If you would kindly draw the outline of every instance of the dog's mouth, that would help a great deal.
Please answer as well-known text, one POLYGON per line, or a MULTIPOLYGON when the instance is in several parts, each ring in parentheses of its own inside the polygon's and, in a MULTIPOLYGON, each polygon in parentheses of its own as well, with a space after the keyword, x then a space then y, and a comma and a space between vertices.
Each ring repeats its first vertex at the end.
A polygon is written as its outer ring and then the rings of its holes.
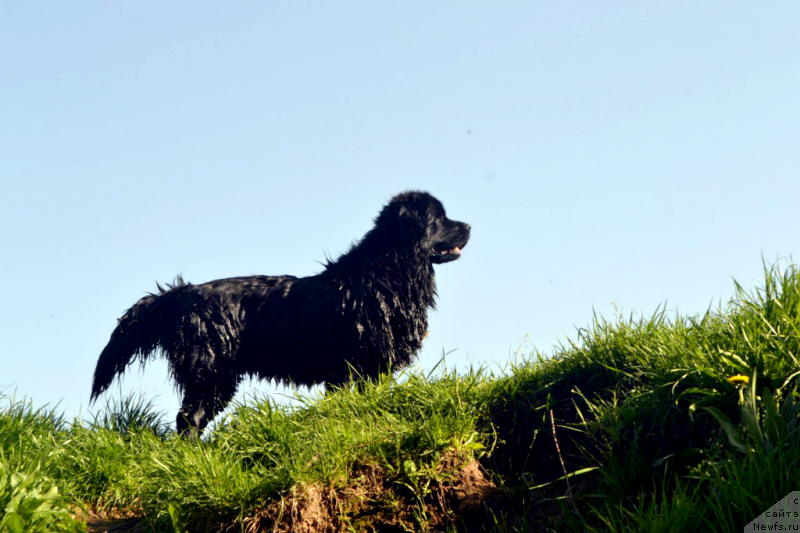
POLYGON ((461 247, 457 245, 451 247, 446 244, 438 244, 434 246, 431 255, 431 261, 435 263, 444 263, 456 260, 462 256, 461 247))
POLYGON ((434 247, 434 255, 443 257, 452 255, 457 256, 461 256, 461 249, 458 245, 451 248, 449 248, 443 245, 438 245, 434 247))

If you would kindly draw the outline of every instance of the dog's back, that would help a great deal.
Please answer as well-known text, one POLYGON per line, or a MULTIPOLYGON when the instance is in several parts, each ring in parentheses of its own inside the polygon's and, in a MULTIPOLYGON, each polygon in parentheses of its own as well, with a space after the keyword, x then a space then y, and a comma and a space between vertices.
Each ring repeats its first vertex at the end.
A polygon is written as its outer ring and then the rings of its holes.
POLYGON ((92 388, 92 400, 108 389, 114 378, 123 374, 129 365, 138 360, 142 363, 159 352, 164 353, 179 390, 183 391, 192 373, 200 366, 225 366, 225 360, 235 360, 247 321, 253 318, 273 291, 281 292, 297 278, 289 276, 253 276, 222 279, 199 285, 188 284, 179 278, 165 289, 159 286, 159 293, 146 296, 133 305, 120 319, 97 363, 92 388))

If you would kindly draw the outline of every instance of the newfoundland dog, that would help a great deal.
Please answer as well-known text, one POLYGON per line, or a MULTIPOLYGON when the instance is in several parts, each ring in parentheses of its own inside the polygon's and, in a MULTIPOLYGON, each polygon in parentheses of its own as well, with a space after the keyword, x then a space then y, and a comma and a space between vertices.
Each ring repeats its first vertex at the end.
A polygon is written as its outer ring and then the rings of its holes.
POLYGON ((98 361, 92 387, 92 402, 135 360, 143 363, 160 352, 167 359, 170 373, 183 398, 177 421, 178 432, 202 431, 212 418, 226 406, 245 376, 311 386, 318 383, 342 384, 353 376, 369 377, 410 364, 427 331, 427 310, 435 306, 436 289, 433 265, 457 260, 470 237, 470 225, 447 219, 442 203, 428 193, 412 191, 394 196, 378 215, 372 229, 336 261, 329 261, 321 273, 308 277, 280 276, 256 276, 222 279, 198 285, 187 283, 179 276, 173 284, 139 300, 120 319, 98 361))

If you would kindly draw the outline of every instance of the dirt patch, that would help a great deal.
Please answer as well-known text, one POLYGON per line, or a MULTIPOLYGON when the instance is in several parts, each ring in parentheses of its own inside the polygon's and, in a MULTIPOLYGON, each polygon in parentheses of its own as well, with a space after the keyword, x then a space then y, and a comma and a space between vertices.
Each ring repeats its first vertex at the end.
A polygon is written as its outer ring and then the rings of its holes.
POLYGON ((291 506, 287 517, 292 525, 291 531, 299 533, 313 533, 319 531, 327 531, 332 520, 331 510, 327 500, 335 494, 325 494, 324 489, 314 485, 296 488, 292 492, 292 496, 287 503, 291 506))
POLYGON ((466 461, 454 455, 449 455, 442 460, 436 470, 436 475, 424 480, 393 480, 382 470, 375 466, 361 467, 346 486, 338 488, 315 485, 297 485, 280 501, 263 508, 253 515, 236 524, 231 524, 230 531, 242 529, 247 533, 265 532, 284 533, 331 533, 343 530, 392 532, 413 531, 440 531, 449 523, 469 521, 473 527, 482 524, 486 506, 498 493, 498 488, 488 477, 478 462, 473 460, 466 461))
POLYGON ((140 519, 103 520, 105 519, 93 518, 95 519, 87 519, 87 533, 139 533, 148 530, 142 524, 140 519))
POLYGON ((453 480, 444 487, 448 506, 454 511, 460 513, 477 511, 498 492, 495 484, 489 480, 478 462, 473 460, 459 469, 454 465, 455 470, 453 480))
POLYGON ((145 527, 142 519, 134 513, 127 511, 122 511, 114 509, 99 513, 91 509, 87 509, 80 507, 75 507, 73 510, 74 517, 79 520, 87 523, 87 533, 137 533, 150 530, 145 527))

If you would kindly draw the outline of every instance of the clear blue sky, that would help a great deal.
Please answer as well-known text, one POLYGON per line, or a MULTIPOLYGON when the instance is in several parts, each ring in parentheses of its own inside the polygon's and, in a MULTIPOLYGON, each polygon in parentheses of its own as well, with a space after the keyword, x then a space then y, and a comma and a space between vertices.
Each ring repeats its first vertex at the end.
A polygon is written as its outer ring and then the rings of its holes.
MULTIPOLYGON (((366 232, 379 209, 394 193, 415 187, 438 195, 453 218, 471 223, 474 235, 461 260, 437 268, 440 299, 418 365, 430 370, 445 350, 449 366, 499 365, 518 349, 545 351, 591 321, 593 310, 612 318, 615 307, 650 315, 665 300, 668 310, 694 314, 733 294, 732 277, 749 287, 761 280, 761 261, 800 254, 800 2, 225 2, 59 2, 5 2, 0 19, 0 271, 4 284, 0 305, 0 385, 41 405, 60 401, 69 414, 87 406, 95 361, 121 314, 145 293, 180 273, 191 282, 248 274, 313 274, 327 252, 335 257, 366 232)), ((177 404, 163 366, 153 366, 140 378, 134 370, 125 380, 125 390, 142 390, 174 414, 177 404)))

